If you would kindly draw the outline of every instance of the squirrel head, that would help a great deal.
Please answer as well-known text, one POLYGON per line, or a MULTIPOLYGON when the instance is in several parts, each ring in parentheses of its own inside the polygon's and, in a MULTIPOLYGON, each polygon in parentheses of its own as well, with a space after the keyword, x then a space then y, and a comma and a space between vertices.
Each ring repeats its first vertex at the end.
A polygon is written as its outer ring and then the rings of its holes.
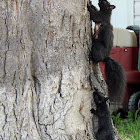
POLYGON ((112 5, 106 0, 99 0, 99 3, 98 4, 100 8, 100 11, 105 11, 103 12, 107 11, 111 11, 117 7, 113 5, 112 5))
POLYGON ((108 97, 104 97, 102 93, 97 90, 96 89, 94 93, 93 91, 94 101, 97 106, 98 106, 106 104, 106 102, 109 98, 108 97))

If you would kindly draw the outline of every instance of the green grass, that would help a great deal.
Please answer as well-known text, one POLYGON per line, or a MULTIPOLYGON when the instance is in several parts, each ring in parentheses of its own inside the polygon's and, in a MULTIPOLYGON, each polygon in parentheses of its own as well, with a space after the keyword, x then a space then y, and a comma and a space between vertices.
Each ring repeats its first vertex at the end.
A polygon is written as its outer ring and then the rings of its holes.
POLYGON ((123 140, 140 140, 140 115, 138 118, 138 110, 135 114, 135 116, 131 115, 133 114, 129 112, 128 115, 127 119, 122 119, 120 118, 120 114, 119 114, 116 116, 112 116, 112 117, 114 124, 118 131, 119 135, 122 139, 123 140))

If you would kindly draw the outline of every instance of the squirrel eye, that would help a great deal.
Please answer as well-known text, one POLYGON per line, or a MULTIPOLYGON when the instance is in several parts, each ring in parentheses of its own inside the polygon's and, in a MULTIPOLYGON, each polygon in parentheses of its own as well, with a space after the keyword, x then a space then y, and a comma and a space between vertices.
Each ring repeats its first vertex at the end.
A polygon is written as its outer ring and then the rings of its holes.
POLYGON ((99 103, 102 103, 102 100, 99 100, 99 103))

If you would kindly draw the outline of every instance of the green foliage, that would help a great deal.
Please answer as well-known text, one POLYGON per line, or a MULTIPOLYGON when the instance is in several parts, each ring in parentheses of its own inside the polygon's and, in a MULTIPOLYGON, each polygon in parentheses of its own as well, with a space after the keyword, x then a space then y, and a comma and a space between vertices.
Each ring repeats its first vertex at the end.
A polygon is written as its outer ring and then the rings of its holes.
POLYGON ((140 116, 138 116, 138 115, 140 111, 140 109, 136 111, 135 115, 134 115, 130 112, 128 112, 128 115, 126 119, 121 119, 120 116, 120 112, 117 116, 113 116, 112 114, 112 117, 114 124, 117 129, 119 134, 122 139, 123 140, 140 140, 140 116))

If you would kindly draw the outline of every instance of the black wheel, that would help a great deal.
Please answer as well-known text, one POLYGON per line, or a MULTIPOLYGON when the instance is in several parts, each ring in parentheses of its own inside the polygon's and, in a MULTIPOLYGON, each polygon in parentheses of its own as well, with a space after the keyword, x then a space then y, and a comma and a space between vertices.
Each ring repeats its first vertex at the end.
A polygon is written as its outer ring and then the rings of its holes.
POLYGON ((137 25, 131 25, 133 26, 129 26, 125 29, 133 30, 135 33, 137 38, 138 44, 139 46, 139 37, 140 27, 137 25))
POLYGON ((140 92, 135 92, 137 93, 132 94, 129 100, 128 107, 129 111, 130 111, 134 114, 140 107, 140 92))

